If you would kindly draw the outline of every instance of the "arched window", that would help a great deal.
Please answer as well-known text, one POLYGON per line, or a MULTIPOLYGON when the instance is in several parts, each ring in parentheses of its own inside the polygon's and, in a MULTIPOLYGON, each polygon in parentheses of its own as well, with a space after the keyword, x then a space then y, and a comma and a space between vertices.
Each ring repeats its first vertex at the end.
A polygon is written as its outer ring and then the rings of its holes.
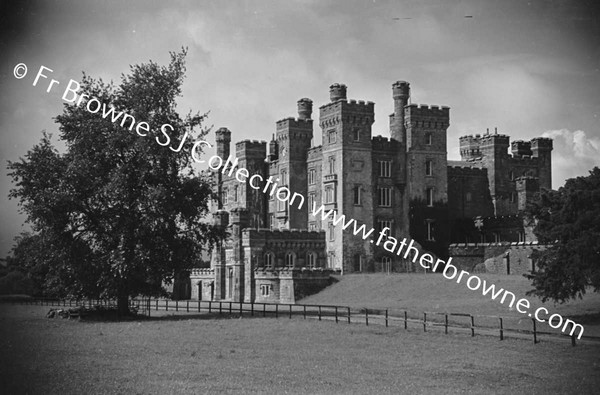
POLYGON ((353 258, 353 271, 356 272, 362 272, 363 270, 363 258, 361 254, 355 254, 353 258))
POLYGON ((285 263, 287 268, 293 268, 295 265, 295 254, 292 252, 288 252, 286 255, 285 259, 285 263))
POLYGON ((309 268, 312 269, 316 268, 317 255, 313 252, 309 252, 308 251, 306 260, 308 269, 309 268))
POLYGON ((264 259, 264 264, 266 268, 271 269, 273 268, 274 262, 274 254, 271 252, 269 252, 265 254, 264 259))

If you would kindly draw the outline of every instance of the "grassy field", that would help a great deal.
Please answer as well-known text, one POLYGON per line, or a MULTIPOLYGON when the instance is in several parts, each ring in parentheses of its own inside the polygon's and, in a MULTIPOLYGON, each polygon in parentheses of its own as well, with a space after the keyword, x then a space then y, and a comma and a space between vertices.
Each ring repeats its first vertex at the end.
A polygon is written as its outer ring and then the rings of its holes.
POLYGON ((572 347, 567 343, 547 343, 535 345, 531 342, 511 339, 501 342, 494 338, 482 336, 447 335, 376 326, 352 325, 317 320, 258 318, 175 317, 165 316, 142 322, 83 322, 44 318, 47 307, 1 304, 0 309, 0 356, 2 394, 82 394, 227 393, 398 393, 422 394, 455 393, 546 394, 552 393, 595 394, 600 386, 600 345, 592 344, 572 347))
MULTIPOLYGON (((362 274, 338 276, 339 281, 318 294, 303 299, 298 303, 315 304, 327 304, 396 310, 397 311, 404 309, 417 312, 448 312, 509 317, 513 317, 517 320, 523 320, 523 325, 529 328, 531 320, 513 309, 482 295, 481 291, 470 291, 463 282, 459 284, 436 274, 362 274)), ((584 325, 585 335, 600 336, 600 294, 588 293, 583 300, 576 300, 563 304, 545 303, 533 296, 526 296, 526 292, 531 289, 530 281, 521 276, 482 274, 478 276, 515 294, 517 298, 527 297, 532 304, 531 312, 542 305, 549 310, 550 314, 557 313, 584 325)), ((542 330, 557 331, 542 325, 542 330)))

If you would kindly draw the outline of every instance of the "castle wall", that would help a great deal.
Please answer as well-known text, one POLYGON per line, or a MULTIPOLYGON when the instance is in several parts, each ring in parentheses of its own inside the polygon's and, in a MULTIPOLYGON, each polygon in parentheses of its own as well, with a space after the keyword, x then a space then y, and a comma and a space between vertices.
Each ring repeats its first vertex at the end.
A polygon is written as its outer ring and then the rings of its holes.
POLYGON ((467 271, 471 273, 489 273, 500 274, 521 275, 529 273, 536 270, 533 256, 535 251, 542 251, 549 247, 545 245, 539 245, 534 242, 524 243, 510 242, 503 242, 501 243, 485 243, 451 244, 449 247, 449 252, 452 259, 452 264, 461 270, 467 271))

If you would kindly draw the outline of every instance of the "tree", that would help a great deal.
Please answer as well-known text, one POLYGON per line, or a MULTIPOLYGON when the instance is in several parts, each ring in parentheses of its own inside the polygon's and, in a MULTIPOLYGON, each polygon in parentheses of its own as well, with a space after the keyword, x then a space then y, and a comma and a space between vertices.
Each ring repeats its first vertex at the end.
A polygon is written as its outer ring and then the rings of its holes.
POLYGON ((177 113, 175 100, 180 95, 185 72, 185 51, 171 54, 170 64, 165 67, 153 62, 132 66, 129 75, 122 75, 118 87, 84 75, 81 84, 81 101, 65 105, 63 113, 56 117, 61 139, 66 144, 66 152, 62 154, 55 149, 48 134, 18 162, 9 162, 8 168, 16 186, 10 193, 10 197, 19 199, 22 209, 50 252, 46 259, 60 286, 72 295, 84 297, 117 297, 119 312, 128 313, 128 298, 137 295, 158 295, 162 290, 162 282, 172 280, 175 273, 190 267, 203 248, 221 237, 220 231, 202 221, 212 194, 209 182, 192 168, 191 148, 202 151, 192 144, 209 131, 201 126, 206 114, 189 113, 183 118, 177 113), (143 120, 149 127, 136 128, 143 120), (101 104, 102 110, 92 113, 101 104))
POLYGON ((550 299, 561 303, 576 297, 582 298, 589 286, 596 292, 600 292, 600 169, 596 166, 587 177, 579 177, 567 180, 564 186, 557 191, 547 190, 542 191, 539 199, 528 206, 528 215, 537 223, 534 232, 541 243, 551 244, 551 247, 539 253, 534 257, 539 270, 527 276, 536 288, 528 293, 541 296, 543 301, 550 299))

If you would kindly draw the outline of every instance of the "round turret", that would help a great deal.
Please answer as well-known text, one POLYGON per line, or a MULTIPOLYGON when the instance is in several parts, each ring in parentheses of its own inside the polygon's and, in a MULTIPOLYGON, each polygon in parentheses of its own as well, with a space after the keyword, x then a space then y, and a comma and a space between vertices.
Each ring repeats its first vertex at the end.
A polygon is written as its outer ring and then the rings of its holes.
POLYGON ((347 96, 347 89, 346 85, 337 83, 335 83, 330 86, 330 98, 331 102, 334 102, 340 100, 346 100, 347 96))
POLYGON ((307 98, 302 98, 297 102, 298 114, 298 118, 304 120, 306 120, 311 119, 312 111, 312 104, 313 104, 312 100, 311 100, 307 98))
POLYGON ((398 99, 407 101, 410 96, 410 85, 408 82, 404 81, 397 81, 392 85, 393 91, 393 99, 398 99))

